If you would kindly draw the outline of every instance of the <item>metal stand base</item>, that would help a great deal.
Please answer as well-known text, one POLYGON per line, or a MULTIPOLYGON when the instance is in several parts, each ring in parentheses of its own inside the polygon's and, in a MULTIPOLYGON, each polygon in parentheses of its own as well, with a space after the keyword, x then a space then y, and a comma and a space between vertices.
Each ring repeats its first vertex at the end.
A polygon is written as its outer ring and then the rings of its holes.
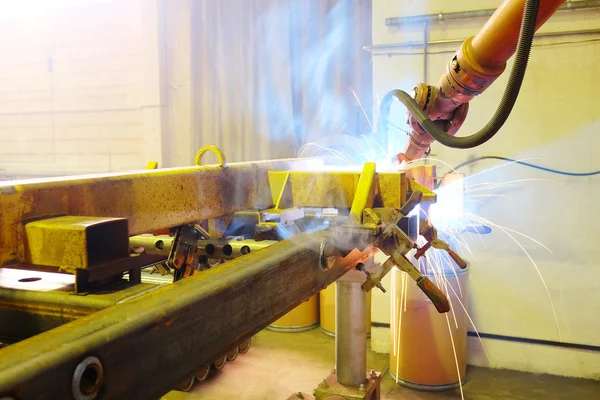
POLYGON ((313 393, 315 400, 322 400, 327 399, 331 400, 338 399, 367 400, 380 400, 380 386, 382 373, 372 371, 368 372, 364 383, 359 386, 346 386, 341 384, 337 381, 335 373, 333 372, 325 379, 313 393))
MULTIPOLYGON (((325 335, 328 336, 335 338, 336 335, 335 332, 332 332, 323 328, 324 327, 320 327, 321 332, 325 335)), ((367 333, 366 337, 369 338, 371 337, 371 333, 367 333)))
POLYGON ((284 327, 284 326, 269 325, 266 329, 270 331, 276 332, 287 333, 296 333, 303 332, 315 329, 319 326, 319 323, 315 323, 315 324, 307 326, 288 326, 284 327))
MULTIPOLYGON (((411 389, 420 391, 439 392, 451 390, 458 388, 460 386, 460 382, 458 381, 452 383, 437 385, 432 385, 413 382, 402 379, 397 377, 390 371, 389 372, 390 376, 394 379, 394 381, 401 385, 411 389)), ((464 385, 464 376, 462 381, 464 385)))

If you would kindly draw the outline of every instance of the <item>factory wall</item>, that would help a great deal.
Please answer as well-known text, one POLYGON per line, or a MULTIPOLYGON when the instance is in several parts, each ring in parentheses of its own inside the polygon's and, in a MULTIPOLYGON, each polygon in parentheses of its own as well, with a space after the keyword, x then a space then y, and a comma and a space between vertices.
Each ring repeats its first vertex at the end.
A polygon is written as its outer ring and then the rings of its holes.
MULTIPOLYGON (((480 239, 464 234, 473 252, 464 254, 471 261, 469 311, 478 330, 482 333, 505 336, 504 340, 483 339, 490 357, 486 358, 477 339, 469 338, 469 362, 477 365, 596 378, 600 378, 600 321, 597 310, 600 299, 600 253, 596 242, 600 232, 596 204, 600 191, 600 178, 562 176, 513 165, 487 171, 467 180, 467 185, 486 182, 513 182, 491 190, 467 193, 465 208, 496 223, 491 234, 480 239), (523 338, 581 345, 579 349, 519 342, 523 338), (539 275, 544 277, 556 314, 560 335, 549 299, 539 275), (513 231, 529 235, 548 247, 551 252, 513 231), (503 232, 501 226, 511 229, 503 232)), ((481 147, 471 150, 452 150, 434 144, 431 155, 452 165, 480 156, 491 155, 513 157, 557 169, 580 172, 600 169, 600 113, 594 99, 599 85, 600 42, 598 34, 537 38, 520 97, 510 118, 497 137, 481 147)), ((404 54, 373 55, 374 94, 380 98, 391 88, 410 90, 418 81, 436 84, 458 44, 429 46, 428 75, 424 76, 424 56, 417 51, 405 48, 396 51, 404 54)), ((423 26, 387 27, 384 19, 392 17, 495 8, 502 2, 497 0, 450 2, 438 0, 421 1, 413 0, 373 0, 373 45, 423 40, 423 26)), ((508 71, 485 93, 473 101, 461 134, 470 134, 483 126, 494 113, 507 81, 508 71)), ((539 32, 559 32, 600 28, 600 14, 597 10, 556 14, 539 32)), ((476 33, 486 20, 475 19, 432 24, 429 31, 429 40, 463 39, 476 33)), ((378 293, 373 297, 373 316, 379 327, 373 331, 373 346, 384 352, 388 348, 389 297, 378 293)), ((472 175, 496 165, 498 161, 483 161, 459 171, 472 175)), ((394 112, 397 123, 403 123, 403 108, 398 105, 394 112)), ((400 132, 398 151, 407 138, 400 132)), ((449 171, 440 163, 439 172, 449 171)))
POLYGON ((0 65, 0 175, 10 176, 47 175, 100 172, 143 168, 150 159, 161 159, 160 135, 161 131, 158 29, 157 2, 138 0, 109 1, 105 0, 90 0, 82 2, 5 2, 0 13, 0 50, 2 54, 0 65))
POLYGON ((318 0, 296 1, 268 0, 223 0, 216 2, 202 1, 192 2, 193 129, 196 148, 210 144, 219 146, 229 160, 234 161, 295 157, 302 145, 335 135, 357 135, 369 128, 350 88, 366 103, 371 98, 372 88, 370 56, 362 51, 362 46, 371 44, 371 0, 318 0))
POLYGON ((300 145, 326 134, 360 132, 368 124, 359 117, 362 113, 348 87, 352 87, 363 100, 372 92, 370 59, 360 48, 371 41, 371 5, 369 1, 347 0, 314 1, 311 6, 273 0, 248 2, 243 8, 236 7, 237 2, 191 2, 187 0, 53 0, 28 0, 0 7, 0 47, 7 56, 0 63, 0 178, 73 174, 139 169, 154 159, 163 167, 190 165, 197 150, 202 146, 212 144, 220 146, 230 162, 295 156, 300 145))

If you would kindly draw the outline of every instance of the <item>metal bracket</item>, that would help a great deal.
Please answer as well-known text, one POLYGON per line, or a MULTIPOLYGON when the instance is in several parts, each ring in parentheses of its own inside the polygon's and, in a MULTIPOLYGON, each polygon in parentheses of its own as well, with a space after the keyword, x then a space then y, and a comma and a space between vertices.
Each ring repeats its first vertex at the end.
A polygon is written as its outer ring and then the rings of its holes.
POLYGON ((186 225, 178 228, 167 262, 168 266, 174 269, 174 282, 183 278, 194 274, 198 271, 199 257, 197 253, 197 249, 198 241, 202 239, 209 239, 209 234, 197 225, 186 225))
POLYGON ((335 372, 333 372, 317 386, 313 393, 315 400, 323 400, 327 399, 340 398, 352 400, 379 400, 381 395, 381 380, 382 374, 373 370, 371 370, 367 375, 364 383, 354 387, 345 386, 337 382, 335 372))

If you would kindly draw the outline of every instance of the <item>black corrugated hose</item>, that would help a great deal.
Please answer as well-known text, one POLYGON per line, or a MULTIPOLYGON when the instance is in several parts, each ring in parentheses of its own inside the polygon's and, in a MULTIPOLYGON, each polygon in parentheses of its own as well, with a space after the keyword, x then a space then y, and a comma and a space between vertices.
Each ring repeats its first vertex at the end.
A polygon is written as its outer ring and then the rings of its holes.
POLYGON ((532 45, 540 0, 526 0, 525 6, 514 64, 511 71, 508 83, 501 101, 492 119, 479 131, 471 135, 463 137, 457 137, 450 135, 443 130, 437 127, 434 123, 408 93, 400 90, 391 90, 382 100, 381 110, 382 126, 385 131, 391 103, 396 99, 406 106, 426 132, 430 134, 435 140, 448 147, 466 149, 478 146, 488 141, 496 134, 506 121, 512 110, 519 93, 527 66, 528 60, 532 45))

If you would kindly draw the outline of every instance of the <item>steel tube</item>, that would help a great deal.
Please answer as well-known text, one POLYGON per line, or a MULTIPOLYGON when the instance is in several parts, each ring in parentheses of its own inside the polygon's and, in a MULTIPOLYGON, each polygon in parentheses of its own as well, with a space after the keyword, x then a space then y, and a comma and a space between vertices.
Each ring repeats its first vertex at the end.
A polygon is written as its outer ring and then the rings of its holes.
MULTIPOLYGON (((453 44, 459 44, 464 42, 465 38, 457 39, 430 40, 425 44, 421 41, 412 42, 414 41, 368 46, 363 46, 363 50, 366 51, 373 52, 375 55, 380 54, 388 54, 391 50, 406 49, 420 49, 426 46, 453 44), (374 53, 378 51, 382 53, 374 53)), ((589 35, 600 34, 600 29, 589 29, 587 30, 577 30, 558 32, 548 32, 536 33, 534 41, 540 38, 547 38, 565 36, 570 36, 589 35)), ((454 49, 447 51, 450 53, 455 51, 454 49)))
MULTIPOLYGON (((481 10, 475 10, 455 12, 446 13, 428 14, 412 16, 386 18, 386 26, 397 26, 413 24, 440 22, 478 18, 486 18, 492 16, 497 9, 483 9, 481 10)), ((600 8, 600 1, 596 0, 582 0, 578 1, 568 1, 559 8, 559 11, 567 11, 600 8)))
POLYGON ((339 279, 336 283, 336 373, 337 381, 344 385, 357 386, 365 382, 366 376, 366 294, 362 291, 360 282, 339 279))
POLYGON ((218 240, 212 239, 210 240, 203 240, 198 242, 198 254, 206 256, 210 258, 230 260, 264 248, 276 243, 276 241, 267 240, 259 241, 251 239, 243 240, 224 240, 220 239, 218 240))
MULTIPOLYGON (((251 239, 242 240, 230 239, 210 239, 198 241, 197 255, 208 256, 209 258, 231 260, 251 252, 256 251, 277 243, 277 241, 265 240, 259 241, 251 239)), ((174 237, 163 235, 156 236, 148 234, 135 236, 129 238, 129 245, 133 248, 143 248, 146 253, 158 255, 168 256, 173 244, 174 237)))
POLYGON ((245 341, 302 302, 335 281, 355 266, 348 262, 337 263, 328 270, 323 270, 319 264, 320 234, 300 234, 291 241, 283 241, 162 288, 143 296, 137 297, 5 348, 0 359, 0 396, 8 394, 21 400, 47 398, 50 392, 52 398, 71 398, 70 385, 75 367, 89 356, 97 357, 103 364, 104 383, 100 391, 105 399, 155 399, 169 391, 188 374, 202 365, 206 365, 235 346, 245 341), (153 377, 141 383, 140 377, 153 377))

